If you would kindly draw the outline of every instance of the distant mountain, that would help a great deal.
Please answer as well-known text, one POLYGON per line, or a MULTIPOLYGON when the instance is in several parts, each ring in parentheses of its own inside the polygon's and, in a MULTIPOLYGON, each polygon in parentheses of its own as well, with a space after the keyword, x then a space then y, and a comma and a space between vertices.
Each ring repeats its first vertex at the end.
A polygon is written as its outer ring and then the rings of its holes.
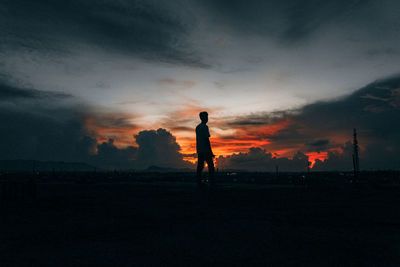
POLYGON ((0 160, 0 171, 60 171, 71 172, 75 171, 84 172, 88 172, 96 170, 96 167, 80 162, 74 162, 52 161, 48 161, 26 160, 0 160))
POLYGON ((143 171, 150 172, 192 172, 193 170, 194 169, 186 168, 175 168, 161 167, 153 165, 151 166, 150 166, 146 169, 143 171))

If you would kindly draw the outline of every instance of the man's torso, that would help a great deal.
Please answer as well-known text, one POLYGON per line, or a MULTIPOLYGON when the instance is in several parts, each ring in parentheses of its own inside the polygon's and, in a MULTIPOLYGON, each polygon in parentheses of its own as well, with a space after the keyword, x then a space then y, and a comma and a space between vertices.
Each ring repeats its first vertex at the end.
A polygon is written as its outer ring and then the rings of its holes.
POLYGON ((196 143, 197 153, 210 153, 209 137, 210 137, 208 126, 204 123, 200 123, 196 128, 196 143))

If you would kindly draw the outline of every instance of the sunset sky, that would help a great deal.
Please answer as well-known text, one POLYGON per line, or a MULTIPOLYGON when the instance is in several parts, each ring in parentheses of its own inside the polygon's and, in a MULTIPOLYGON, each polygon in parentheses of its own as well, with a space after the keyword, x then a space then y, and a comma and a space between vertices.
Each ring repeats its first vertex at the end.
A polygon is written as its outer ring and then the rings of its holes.
MULTIPOLYGON (((47 1, 8 0, 0 2, 0 75, 1 159, 82 160, 114 167, 125 161, 140 169, 139 164, 169 165, 163 159, 163 153, 174 153, 174 166, 186 166, 181 159, 195 162, 195 127, 199 123, 198 112, 208 111, 212 145, 215 154, 232 169, 234 160, 248 161, 259 160, 262 165, 271 157, 292 159, 301 150, 314 165, 315 160, 338 159, 348 151, 354 127, 359 130, 361 168, 398 168, 400 148, 398 123, 400 102, 400 2, 393 0, 372 1, 354 0, 325 1, 305 0, 240 1, 236 0, 113 1, 47 1), (151 145, 153 138, 165 138, 170 144, 165 151, 151 145)), ((352 166, 338 164, 338 168, 348 169, 352 166)))

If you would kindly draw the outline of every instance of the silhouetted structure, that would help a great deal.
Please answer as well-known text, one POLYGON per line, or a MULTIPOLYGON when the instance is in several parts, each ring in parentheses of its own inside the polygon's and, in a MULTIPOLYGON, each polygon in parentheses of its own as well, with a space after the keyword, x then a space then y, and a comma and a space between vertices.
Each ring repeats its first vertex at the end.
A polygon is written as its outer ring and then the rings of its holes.
POLYGON ((359 152, 358 154, 359 149, 358 145, 357 134, 356 130, 354 127, 353 134, 353 164, 354 178, 356 182, 358 180, 359 172, 359 152))
POLYGON ((197 175, 197 182, 199 187, 203 186, 202 185, 202 171, 204 167, 204 162, 206 161, 208 166, 209 174, 209 184, 212 188, 215 184, 213 156, 214 157, 211 147, 209 139, 210 136, 208 127, 206 124, 208 121, 208 113, 204 111, 205 112, 200 112, 199 116, 202 122, 196 127, 196 147, 198 156, 197 175))

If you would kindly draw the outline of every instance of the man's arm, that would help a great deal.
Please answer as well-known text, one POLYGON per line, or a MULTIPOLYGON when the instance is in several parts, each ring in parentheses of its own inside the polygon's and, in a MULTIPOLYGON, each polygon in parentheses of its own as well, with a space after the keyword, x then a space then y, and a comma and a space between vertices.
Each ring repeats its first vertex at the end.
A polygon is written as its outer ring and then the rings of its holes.
POLYGON ((207 126, 207 138, 206 143, 208 147, 209 152, 212 156, 213 157, 215 156, 212 151, 212 150, 209 138, 210 136, 209 130, 207 126))
POLYGON ((208 148, 210 154, 214 157, 214 155, 212 151, 210 142, 208 136, 205 141, 206 144, 208 148))

